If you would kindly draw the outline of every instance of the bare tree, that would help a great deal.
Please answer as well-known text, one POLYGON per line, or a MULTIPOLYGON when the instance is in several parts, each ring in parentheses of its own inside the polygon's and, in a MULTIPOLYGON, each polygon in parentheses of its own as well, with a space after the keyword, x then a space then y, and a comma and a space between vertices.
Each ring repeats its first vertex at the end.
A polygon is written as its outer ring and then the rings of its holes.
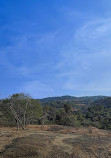
POLYGON ((4 109, 6 116, 8 121, 12 124, 16 122, 17 124, 18 131, 19 130, 21 126, 23 130, 24 129, 25 129, 26 124, 31 123, 38 123, 40 118, 42 115, 42 107, 38 101, 39 100, 35 100, 28 96, 24 94, 20 93, 21 94, 13 94, 9 99, 5 99, 1 104, 3 103, 4 108, 6 105, 7 109, 6 110, 4 109))
POLYGON ((24 125, 23 124, 19 118, 16 112, 13 108, 13 101, 10 106, 10 109, 13 115, 17 122, 18 128, 19 131, 20 124, 21 126, 24 130, 24 125))
POLYGON ((24 113, 24 128, 26 125, 26 115, 29 103, 30 104, 31 104, 29 99, 26 104, 25 110, 24 113))
POLYGON ((26 115, 28 107, 28 106, 30 102, 31 97, 28 95, 23 94, 25 93, 22 93, 18 94, 14 94, 11 96, 10 97, 11 101, 10 108, 11 112, 13 115, 17 123, 18 129, 18 131, 21 125, 22 129, 25 129, 26 121, 26 115))

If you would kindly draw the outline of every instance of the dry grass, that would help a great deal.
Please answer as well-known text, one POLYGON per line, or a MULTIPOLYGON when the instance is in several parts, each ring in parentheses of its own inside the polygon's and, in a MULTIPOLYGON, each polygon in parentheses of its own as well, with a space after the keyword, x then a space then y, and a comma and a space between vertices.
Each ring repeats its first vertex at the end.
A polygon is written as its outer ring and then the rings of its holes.
POLYGON ((0 158, 15 158, 19 157, 20 158, 53 158, 111 158, 111 132, 109 132, 104 130, 100 130, 93 127, 87 128, 82 128, 76 129, 74 128, 55 125, 43 125, 45 126, 37 125, 29 125, 31 126, 27 126, 27 129, 19 131, 14 127, 0 127, 0 158))

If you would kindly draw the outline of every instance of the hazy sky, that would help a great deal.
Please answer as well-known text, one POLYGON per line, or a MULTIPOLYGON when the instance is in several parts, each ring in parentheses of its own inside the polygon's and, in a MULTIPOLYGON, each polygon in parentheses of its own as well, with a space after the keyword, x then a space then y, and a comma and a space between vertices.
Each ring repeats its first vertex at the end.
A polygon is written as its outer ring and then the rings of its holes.
POLYGON ((0 0, 0 97, 6 97, 12 94, 21 92, 30 93, 31 96, 35 98, 41 98, 51 96, 72 95, 76 96, 97 95, 111 95, 111 0, 0 0))

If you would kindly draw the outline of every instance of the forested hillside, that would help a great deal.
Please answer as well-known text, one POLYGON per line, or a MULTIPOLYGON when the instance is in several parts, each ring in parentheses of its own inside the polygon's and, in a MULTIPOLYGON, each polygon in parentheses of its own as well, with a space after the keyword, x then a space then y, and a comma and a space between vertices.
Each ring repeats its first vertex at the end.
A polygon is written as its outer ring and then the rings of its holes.
POLYGON ((33 99, 28 95, 21 93, 19 94, 14 94, 8 98, 0 101, 0 124, 3 125, 17 125, 19 129, 19 126, 22 126, 22 128, 25 128, 25 125, 30 124, 55 124, 69 126, 77 127, 84 126, 93 126, 104 129, 111 129, 111 124, 110 126, 111 120, 111 97, 98 96, 90 97, 78 97, 80 98, 68 96, 58 97, 47 98, 39 100, 35 99, 33 99))
POLYGON ((55 97, 51 97, 40 99, 41 102, 47 102, 60 101, 74 101, 80 103, 88 103, 86 102, 90 101, 88 102, 98 100, 104 98, 106 98, 106 96, 92 96, 78 97, 70 96, 66 95, 68 96, 55 97))
POLYGON ((108 98, 101 99, 94 102, 93 101, 93 106, 89 107, 86 113, 86 119, 89 119, 91 121, 92 125, 93 125, 99 128, 107 129, 111 129, 111 97, 106 97, 108 98))
POLYGON ((108 98, 105 96, 88 96, 82 97, 66 96, 62 96, 60 97, 51 97, 40 99, 41 104, 44 106, 48 105, 55 108, 63 108, 65 103, 67 103, 71 105, 74 109, 75 111, 79 110, 83 110, 88 108, 88 106, 92 105, 93 102, 97 100, 99 100, 103 98, 108 98))

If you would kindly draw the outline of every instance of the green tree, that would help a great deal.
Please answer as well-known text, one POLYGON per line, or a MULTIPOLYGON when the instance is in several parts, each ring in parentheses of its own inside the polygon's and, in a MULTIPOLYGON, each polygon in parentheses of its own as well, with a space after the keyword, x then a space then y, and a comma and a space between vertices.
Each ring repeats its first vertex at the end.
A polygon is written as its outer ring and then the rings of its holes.
POLYGON ((18 94, 14 94, 7 99, 5 99, 0 102, 0 106, 1 114, 0 116, 5 123, 7 120, 7 123, 13 124, 17 123, 18 127, 18 130, 20 125, 23 127, 21 128, 25 128, 25 125, 31 123, 38 123, 39 118, 42 116, 42 107, 39 102, 38 100, 32 99, 29 95, 22 93, 18 94))
POLYGON ((70 114, 72 109, 71 110, 71 106, 67 103, 64 104, 64 109, 66 113, 66 114, 70 114))

